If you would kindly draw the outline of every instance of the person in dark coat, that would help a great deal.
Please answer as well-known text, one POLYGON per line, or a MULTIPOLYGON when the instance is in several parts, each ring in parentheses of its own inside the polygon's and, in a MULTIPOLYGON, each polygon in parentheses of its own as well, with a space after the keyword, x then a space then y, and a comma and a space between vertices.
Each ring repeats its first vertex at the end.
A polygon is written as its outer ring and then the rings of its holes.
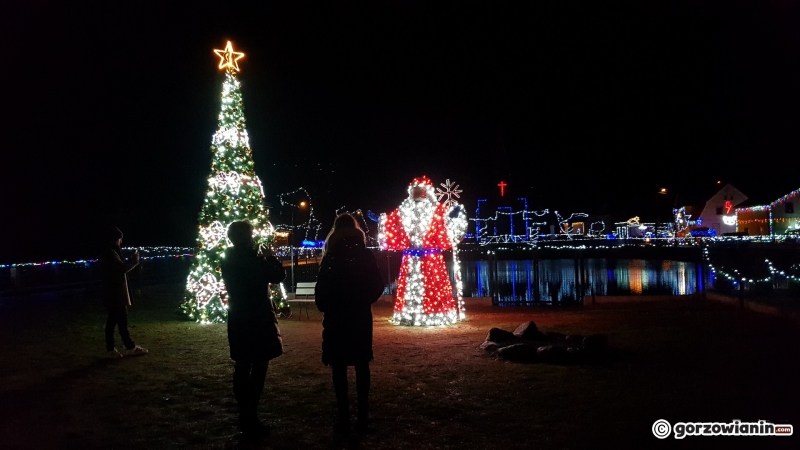
POLYGON ((127 278, 127 273, 139 264, 140 257, 137 250, 130 259, 124 259, 121 254, 122 232, 115 226, 106 231, 104 238, 105 245, 98 258, 102 281, 102 298, 107 311, 107 318, 105 328, 106 349, 108 358, 119 358, 125 355, 134 356, 147 354, 148 350, 135 344, 129 335, 127 307, 132 304, 127 278), (114 339, 114 328, 118 328, 121 338, 126 349, 124 355, 115 348, 114 339))
POLYGON ((374 359, 372 344, 373 330, 373 319, 371 305, 378 300, 384 289, 384 283, 374 256, 365 245, 365 235, 351 215, 343 214, 337 217, 323 247, 323 256, 315 290, 315 302, 318 310, 324 313, 322 339, 322 363, 332 367, 332 379, 336 395, 338 415, 337 428, 342 431, 349 429, 349 413, 347 371, 348 366, 355 366, 358 405, 357 426, 362 430, 366 428, 368 417, 368 400, 370 385, 370 375, 369 362, 374 359))
POLYGON ((244 434, 253 435, 270 429, 259 422, 257 412, 266 377, 269 361, 283 354, 282 341, 275 307, 270 297, 269 284, 284 281, 286 274, 281 262, 266 248, 256 252, 253 240, 253 227, 246 221, 232 222, 228 229, 228 237, 234 245, 226 250, 221 265, 221 273, 228 295, 228 306, 227 329, 231 358, 234 362, 233 389, 239 408, 239 426, 244 434))

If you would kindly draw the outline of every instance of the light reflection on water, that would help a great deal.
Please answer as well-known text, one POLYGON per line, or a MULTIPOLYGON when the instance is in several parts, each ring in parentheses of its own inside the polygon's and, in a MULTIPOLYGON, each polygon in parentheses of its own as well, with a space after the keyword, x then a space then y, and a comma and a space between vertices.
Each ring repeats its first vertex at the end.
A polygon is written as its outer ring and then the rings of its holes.
POLYGON ((540 260, 536 271, 536 263, 531 260, 501 261, 482 261, 466 262, 461 265, 465 296, 480 297, 493 297, 495 303, 581 303, 584 297, 594 294, 600 296, 639 295, 687 295, 698 291, 697 263, 674 261, 585 259, 581 265, 574 260, 540 260))

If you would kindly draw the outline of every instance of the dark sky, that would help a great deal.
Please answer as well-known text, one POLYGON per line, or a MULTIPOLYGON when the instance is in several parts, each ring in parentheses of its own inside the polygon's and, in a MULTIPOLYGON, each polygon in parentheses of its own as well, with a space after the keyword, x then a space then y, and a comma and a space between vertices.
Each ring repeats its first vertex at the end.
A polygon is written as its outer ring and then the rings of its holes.
POLYGON ((3 58, 2 224, 0 230, 0 262, 91 256, 92 233, 109 222, 122 227, 129 245, 192 245, 211 160, 210 143, 217 124, 222 77, 213 51, 230 39, 245 54, 240 71, 247 123, 258 173, 273 206, 278 195, 304 186, 311 194, 317 216, 329 222, 339 207, 386 212, 399 204, 412 177, 426 174, 437 183, 449 178, 462 185, 464 201, 472 215, 477 199, 498 196, 500 179, 510 184, 506 195, 527 197, 532 208, 611 215, 615 219, 652 214, 656 189, 666 187, 684 202, 703 201, 718 179, 729 182, 757 201, 770 201, 800 186, 797 151, 800 140, 800 17, 796 1, 712 2, 679 0, 671 2, 501 2, 372 1, 368 2, 261 2, 261 7, 237 7, 230 2, 163 5, 168 2, 8 2, 0 13, 5 54, 3 58))

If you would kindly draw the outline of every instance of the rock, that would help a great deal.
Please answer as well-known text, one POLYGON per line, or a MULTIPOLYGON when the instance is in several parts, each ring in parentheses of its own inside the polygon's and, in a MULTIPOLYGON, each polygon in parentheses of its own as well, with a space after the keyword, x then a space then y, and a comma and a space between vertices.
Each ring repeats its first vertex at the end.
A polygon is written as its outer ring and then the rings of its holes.
POLYGON ((566 352, 569 354, 574 355, 580 354, 584 352, 584 350, 582 346, 571 346, 566 348, 566 352))
POLYGON ((581 345, 584 338, 584 336, 583 335, 571 334, 572 335, 567 335, 565 338, 566 343, 570 345, 581 345))
POLYGON ((514 330, 513 335, 519 338, 531 340, 536 340, 541 338, 541 333, 536 325, 533 321, 528 321, 520 325, 514 330))
POLYGON ((608 339, 606 335, 600 334, 593 334, 595 335, 586 336, 583 340, 582 346, 586 351, 593 352, 601 351, 605 350, 608 346, 608 339))
POLYGON ((486 341, 492 341, 498 343, 509 341, 515 341, 516 339, 515 335, 511 332, 497 328, 491 328, 486 338, 486 341))
POLYGON ((564 341, 566 337, 566 335, 562 333, 556 332, 543 332, 542 334, 545 340, 549 341, 550 342, 557 342, 564 341))
POLYGON ((565 358, 567 354, 566 347, 559 345, 545 345, 547 346, 542 346, 537 349, 537 355, 540 361, 545 362, 562 362, 565 358))
POLYGON ((499 349, 500 347, 496 342, 488 340, 485 340, 479 347, 480 349, 485 350, 490 352, 499 349))
POLYGON ((533 362, 537 360, 537 354, 538 350, 536 346, 528 343, 519 343, 500 348, 496 351, 496 355, 510 361, 525 362, 533 362))

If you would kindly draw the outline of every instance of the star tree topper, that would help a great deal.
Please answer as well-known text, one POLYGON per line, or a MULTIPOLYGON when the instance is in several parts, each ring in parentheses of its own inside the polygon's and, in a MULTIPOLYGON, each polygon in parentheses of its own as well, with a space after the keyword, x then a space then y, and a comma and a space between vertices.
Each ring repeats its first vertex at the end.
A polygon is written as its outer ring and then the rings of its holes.
POLYGON ((233 51, 232 44, 229 40, 224 50, 216 49, 214 51, 221 59, 219 65, 219 69, 226 69, 238 72, 240 70, 238 66, 238 60, 244 57, 244 53, 238 52, 233 51))

